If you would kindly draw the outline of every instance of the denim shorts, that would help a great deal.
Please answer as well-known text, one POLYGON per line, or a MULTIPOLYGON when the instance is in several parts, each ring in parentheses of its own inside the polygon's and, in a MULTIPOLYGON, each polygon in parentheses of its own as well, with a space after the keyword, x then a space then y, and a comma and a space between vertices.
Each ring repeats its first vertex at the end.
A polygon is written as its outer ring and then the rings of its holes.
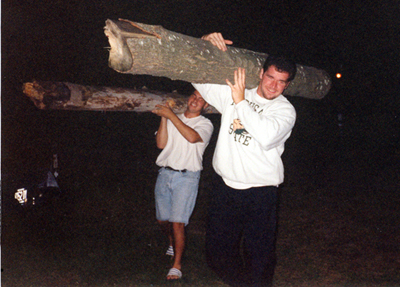
POLYGON ((201 171, 191 172, 193 171, 186 171, 184 172, 169 170, 165 168, 161 168, 158 175, 155 190, 156 218, 161 221, 178 222, 188 224, 196 202, 197 195, 200 176, 201 171))

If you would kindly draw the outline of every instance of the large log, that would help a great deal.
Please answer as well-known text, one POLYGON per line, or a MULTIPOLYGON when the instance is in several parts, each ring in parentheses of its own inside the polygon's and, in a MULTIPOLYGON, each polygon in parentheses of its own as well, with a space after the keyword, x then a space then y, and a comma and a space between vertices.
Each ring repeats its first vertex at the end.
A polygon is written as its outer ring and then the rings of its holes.
MULTIPOLYGON (((165 93, 143 89, 139 90, 118 88, 86 86, 64 82, 38 81, 24 83, 23 87, 23 91, 34 103, 40 109, 80 110, 103 111, 122 111, 149 112, 154 109, 157 104, 165 104, 167 101, 176 113, 181 113, 185 111, 187 106, 187 97, 174 92, 170 93, 165 93)), ((218 113, 216 109, 210 106, 205 112, 208 113, 218 113)))
MULTIPOLYGON (((111 47, 109 55, 109 66, 120 73, 143 74, 169 78, 173 80, 181 80, 196 83, 207 83, 226 84, 225 79, 233 80, 233 72, 239 67, 246 68, 246 88, 252 88, 257 86, 259 82, 259 73, 268 54, 233 47, 229 47, 225 53, 207 41, 167 30, 160 26, 148 25, 121 19, 117 21, 107 19, 105 29, 105 34, 108 38, 111 47)), ((331 86, 331 79, 327 72, 315 68, 297 64, 297 73, 295 78, 283 94, 315 99, 321 99, 328 93, 331 86)))

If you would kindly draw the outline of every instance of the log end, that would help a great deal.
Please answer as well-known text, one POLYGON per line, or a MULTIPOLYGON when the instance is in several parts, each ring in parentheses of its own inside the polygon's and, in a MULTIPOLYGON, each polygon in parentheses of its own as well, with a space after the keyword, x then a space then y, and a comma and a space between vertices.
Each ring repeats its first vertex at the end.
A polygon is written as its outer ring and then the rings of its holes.
POLYGON ((123 33, 117 24, 111 20, 107 20, 104 28, 104 32, 108 39, 110 46, 109 61, 109 67, 121 73, 126 72, 130 70, 133 64, 133 60, 132 55, 126 42, 126 38, 123 35, 123 33))
POLYGON ((324 70, 319 69, 312 67, 297 65, 297 72, 294 80, 290 84, 288 88, 284 91, 283 95, 293 96, 319 100, 324 98, 328 94, 330 90, 332 85, 332 81, 330 75, 324 70))
POLYGON ((68 102, 71 97, 71 93, 68 87, 64 84, 60 82, 54 82, 42 81, 44 82, 32 81, 34 82, 23 83, 23 93, 31 99, 37 108, 42 109, 47 109, 52 108, 55 106, 61 106, 68 102))
POLYGON ((108 39, 110 45, 109 66, 110 67, 118 72, 125 73, 131 70, 133 65, 133 56, 127 43, 127 39, 161 38, 162 37, 153 31, 148 31, 137 23, 132 22, 128 20, 120 19, 116 21, 110 20, 108 19, 104 28, 104 32, 108 39))

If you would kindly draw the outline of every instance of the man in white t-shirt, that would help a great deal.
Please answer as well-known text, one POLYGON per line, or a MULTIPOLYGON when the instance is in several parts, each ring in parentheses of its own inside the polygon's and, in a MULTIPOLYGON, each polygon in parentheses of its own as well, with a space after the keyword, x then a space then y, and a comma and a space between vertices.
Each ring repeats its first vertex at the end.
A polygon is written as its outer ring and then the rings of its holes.
MULTIPOLYGON (((282 94, 296 74, 296 64, 284 58, 269 56, 260 72, 260 82, 257 88, 245 89, 245 69, 239 68, 234 73, 234 85, 227 79, 227 85, 207 84, 192 84, 209 104, 213 106, 222 114, 219 134, 213 159, 213 166, 217 175, 211 195, 212 201, 210 206, 209 219, 206 236, 206 248, 208 263, 225 282, 233 286, 271 286, 275 265, 276 214, 278 185, 282 183, 284 172, 281 156, 284 150, 284 143, 289 138, 296 119, 295 109, 282 94)), ((228 50, 225 45, 233 42, 224 39, 220 33, 213 33, 203 37, 224 51, 228 50)))
POLYGON ((163 149, 155 162, 160 168, 155 188, 156 216, 158 221, 166 232, 169 238, 169 247, 166 254, 174 257, 173 265, 166 276, 168 280, 180 279, 183 276, 181 271, 182 265, 181 260, 185 245, 185 229, 194 208, 198 191, 198 187, 202 165, 203 154, 210 140, 213 130, 213 126, 210 120, 201 115, 202 111, 207 108, 208 104, 202 97, 198 91, 194 91, 188 100, 186 111, 182 114, 175 114, 168 105, 158 105, 152 112, 161 117, 160 125, 156 135, 157 147, 163 149))

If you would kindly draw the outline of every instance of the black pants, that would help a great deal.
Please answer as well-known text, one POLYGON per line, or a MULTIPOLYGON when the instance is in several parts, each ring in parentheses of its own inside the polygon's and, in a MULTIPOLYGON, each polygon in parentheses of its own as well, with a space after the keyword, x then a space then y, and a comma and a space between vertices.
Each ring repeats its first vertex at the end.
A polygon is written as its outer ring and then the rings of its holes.
POLYGON ((237 190, 226 186, 222 179, 218 177, 211 193, 212 198, 210 206, 209 217, 206 238, 206 248, 208 264, 226 283, 232 286, 271 286, 276 262, 275 248, 276 228, 277 186, 256 187, 244 190, 237 190))

